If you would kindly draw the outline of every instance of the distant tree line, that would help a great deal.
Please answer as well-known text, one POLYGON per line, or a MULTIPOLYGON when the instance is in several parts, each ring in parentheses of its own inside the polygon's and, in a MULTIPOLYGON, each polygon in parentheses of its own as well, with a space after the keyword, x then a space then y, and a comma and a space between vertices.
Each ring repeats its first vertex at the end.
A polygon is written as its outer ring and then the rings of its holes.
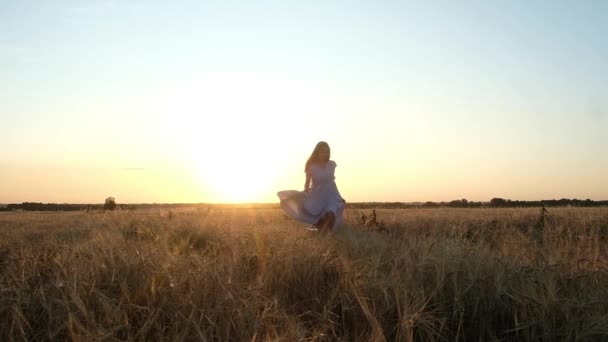
MULTIPOLYGON (((7 204, 4 210, 7 211, 17 210, 34 211, 75 211, 91 209, 103 209, 104 204, 66 204, 50 203, 28 202, 24 202, 20 204, 7 204)), ((1 211, 4 208, 0 208, 1 211)))
MULTIPOLYGON (((397 202, 347 202, 346 207, 360 209, 409 209, 442 208, 507 208, 530 207, 561 207, 565 206, 582 207, 589 207, 608 206, 608 200, 599 201, 589 200, 569 199, 529 201, 514 200, 499 198, 494 198, 487 202, 478 202, 462 199, 445 202, 419 202, 415 203, 397 202)), ((153 208, 170 209, 191 207, 208 208, 279 208, 278 203, 247 203, 241 204, 169 203, 117 204, 109 198, 102 204, 68 204, 25 202, 18 204, 8 204, 4 207, 0 207, 0 211, 22 210, 27 211, 67 211, 117 209, 149 209, 153 208)))
POLYGON ((347 203, 347 208, 368 209, 376 208, 389 209, 406 209, 450 207, 457 208, 479 208, 488 206, 488 202, 479 202, 469 201, 465 199, 455 200, 448 202, 417 202, 413 203, 401 202, 361 202, 347 203))
POLYGON ((453 200, 448 202, 429 202, 431 201, 417 203, 395 202, 369 202, 347 203, 347 208, 368 209, 376 208, 391 209, 449 208, 506 208, 529 207, 559 207, 567 206, 582 207, 589 207, 608 206, 608 200, 599 201, 595 201, 588 199, 584 200, 574 199, 544 200, 532 201, 524 201, 499 198, 494 198, 487 202, 481 202, 469 201, 466 199, 453 200))
MULTIPOLYGON (((234 206, 229 204, 211 204, 173 203, 153 203, 131 204, 118 204, 109 198, 102 204, 79 204, 27 202, 16 204, 7 204, 3 206, 0 206, 0 211, 13 211, 17 210, 30 211, 71 211, 104 210, 111 210, 118 209, 122 210, 143 209, 171 209, 193 207, 229 207, 234 206)), ((278 207, 278 204, 260 204, 259 207, 278 207)), ((249 204, 245 206, 248 208, 258 207, 258 204, 249 204)))
POLYGON ((499 198, 494 198, 490 200, 489 206, 494 207, 536 207, 540 206, 553 207, 565 206, 586 207, 608 206, 608 200, 599 201, 595 201, 588 199, 583 200, 575 199, 569 199, 563 198, 558 200, 554 199, 550 200, 532 201, 524 201, 514 200, 499 198))

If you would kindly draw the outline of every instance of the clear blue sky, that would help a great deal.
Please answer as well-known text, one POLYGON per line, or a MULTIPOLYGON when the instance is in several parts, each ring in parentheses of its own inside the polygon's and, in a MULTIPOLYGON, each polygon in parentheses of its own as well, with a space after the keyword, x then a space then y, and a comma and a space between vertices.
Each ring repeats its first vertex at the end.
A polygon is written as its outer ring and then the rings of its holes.
POLYGON ((399 201, 468 199, 487 200, 496 196, 518 199, 579 198, 608 199, 608 38, 608 1, 444 1, 440 2, 362 1, 216 1, 79 1, 0 1, 0 202, 27 201, 93 202, 111 194, 127 202, 275 201, 274 192, 303 185, 301 166, 317 140, 327 140, 338 163, 337 180, 345 198, 352 201, 399 201))

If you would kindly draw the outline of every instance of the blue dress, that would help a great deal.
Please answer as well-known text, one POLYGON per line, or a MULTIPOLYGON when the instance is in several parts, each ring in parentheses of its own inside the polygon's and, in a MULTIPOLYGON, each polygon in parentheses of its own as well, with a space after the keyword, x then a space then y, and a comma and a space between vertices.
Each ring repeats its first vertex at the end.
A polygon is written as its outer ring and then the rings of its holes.
POLYGON ((285 213, 292 218, 302 223, 310 225, 315 224, 328 212, 333 212, 336 218, 335 222, 334 229, 339 228, 343 220, 343 214, 345 203, 338 190, 334 176, 336 165, 335 161, 329 160, 324 167, 313 163, 310 167, 310 173, 312 185, 310 191, 285 190, 277 193, 280 200, 281 206, 285 213))

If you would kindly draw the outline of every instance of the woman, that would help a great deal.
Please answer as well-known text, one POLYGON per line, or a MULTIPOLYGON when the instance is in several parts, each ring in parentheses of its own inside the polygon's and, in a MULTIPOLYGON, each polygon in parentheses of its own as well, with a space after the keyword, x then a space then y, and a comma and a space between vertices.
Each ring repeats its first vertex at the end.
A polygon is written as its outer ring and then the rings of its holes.
POLYGON ((336 230, 342 222, 345 201, 341 196, 337 188, 334 175, 336 164, 333 160, 330 160, 330 150, 329 145, 325 142, 321 140, 315 147, 311 155, 308 159, 305 165, 305 172, 306 176, 305 180, 304 191, 291 190, 281 191, 277 193, 281 203, 281 207, 287 215, 300 222, 311 225, 315 228, 321 231, 336 230))

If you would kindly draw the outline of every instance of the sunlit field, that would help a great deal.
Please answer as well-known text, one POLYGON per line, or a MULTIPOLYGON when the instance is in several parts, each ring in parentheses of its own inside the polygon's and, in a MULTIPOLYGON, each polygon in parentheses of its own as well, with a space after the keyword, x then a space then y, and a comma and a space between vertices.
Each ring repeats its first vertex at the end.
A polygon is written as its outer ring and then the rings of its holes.
POLYGON ((275 340, 411 341, 498 340, 546 341, 561 340, 608 340, 608 208, 550 208, 544 213, 539 209, 447 209, 377 210, 377 224, 369 224, 371 210, 347 209, 343 230, 333 234, 312 233, 285 217, 279 209, 240 209, 203 206, 176 210, 158 210, 55 212, 0 212, 0 341, 22 340, 258 341, 275 340), (366 225, 361 222, 362 212, 367 216, 366 225))

